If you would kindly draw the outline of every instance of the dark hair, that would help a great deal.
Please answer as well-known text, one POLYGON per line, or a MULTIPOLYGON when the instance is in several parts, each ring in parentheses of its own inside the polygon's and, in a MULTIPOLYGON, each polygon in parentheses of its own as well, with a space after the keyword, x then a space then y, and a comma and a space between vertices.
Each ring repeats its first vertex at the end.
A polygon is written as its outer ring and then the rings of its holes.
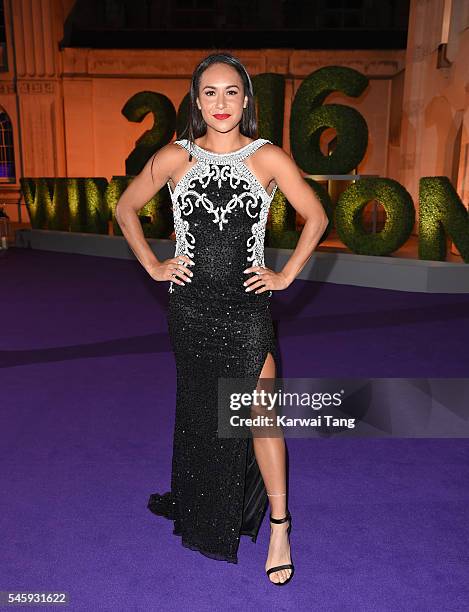
MULTIPOLYGON (((180 137, 183 138, 186 133, 190 146, 195 139, 205 134, 207 130, 207 126, 197 105, 196 101, 199 91, 201 77, 204 71, 213 64, 222 63, 226 64, 235 68, 242 80, 244 87, 244 94, 248 99, 247 106, 243 110, 242 117, 239 126, 240 133, 254 139, 257 135, 257 123, 255 103, 253 88, 251 80, 243 64, 232 53, 213 53, 203 59, 197 66, 192 74, 189 96, 189 114, 188 121, 180 137)), ((191 152, 189 155, 189 162, 192 158, 191 152)))
POLYGON ((234 56, 230 53, 213 53, 201 61, 193 72, 190 89, 189 110, 189 115, 188 122, 181 135, 182 139, 186 133, 190 144, 197 138, 205 134, 207 130, 207 126, 197 105, 196 99, 199 94, 199 88, 202 74, 209 66, 219 63, 223 63, 233 67, 237 71, 240 76, 244 86, 244 94, 248 99, 246 108, 243 111, 239 127, 241 134, 253 138, 257 136, 257 124, 255 104, 253 88, 251 80, 243 64, 234 56))

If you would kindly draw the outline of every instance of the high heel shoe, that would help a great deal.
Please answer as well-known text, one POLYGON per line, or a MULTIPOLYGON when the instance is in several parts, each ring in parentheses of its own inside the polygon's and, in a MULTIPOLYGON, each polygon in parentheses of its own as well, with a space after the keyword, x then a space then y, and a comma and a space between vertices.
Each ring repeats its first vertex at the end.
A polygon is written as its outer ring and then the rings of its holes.
MULTIPOLYGON (((291 571, 290 576, 283 582, 275 582, 269 579, 270 583, 280 586, 287 584, 292 578, 294 573, 294 567, 293 563, 270 567, 266 572, 267 576, 270 576, 270 574, 283 569, 290 569, 291 571)), ((280 524, 289 521, 287 532, 288 536, 290 536, 291 528, 291 516, 288 510, 285 517, 280 519, 275 519, 270 515, 270 523, 280 524)))

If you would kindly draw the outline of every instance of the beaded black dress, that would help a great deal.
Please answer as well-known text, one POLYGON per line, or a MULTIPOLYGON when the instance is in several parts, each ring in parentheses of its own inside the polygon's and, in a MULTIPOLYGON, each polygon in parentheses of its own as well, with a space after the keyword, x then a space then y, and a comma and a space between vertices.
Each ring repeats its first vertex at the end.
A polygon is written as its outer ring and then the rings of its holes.
POLYGON ((277 187, 269 194, 243 161, 269 140, 259 138, 238 150, 224 155, 210 152, 185 139, 174 141, 194 156, 195 163, 172 190, 168 182, 172 201, 176 239, 175 256, 185 254, 194 261, 192 282, 181 285, 169 283, 168 330, 175 357, 177 377, 176 406, 170 492, 150 494, 148 509, 175 522, 173 534, 181 536, 182 545, 212 558, 237 564, 237 552, 241 535, 249 536, 255 542, 268 502, 265 486, 254 454, 252 438, 237 439, 217 437, 218 417, 218 377, 259 377, 268 353, 276 360, 278 355, 270 310, 271 290, 257 294, 245 291, 244 281, 255 273, 242 273, 247 267, 264 265, 264 236, 269 208, 277 187))

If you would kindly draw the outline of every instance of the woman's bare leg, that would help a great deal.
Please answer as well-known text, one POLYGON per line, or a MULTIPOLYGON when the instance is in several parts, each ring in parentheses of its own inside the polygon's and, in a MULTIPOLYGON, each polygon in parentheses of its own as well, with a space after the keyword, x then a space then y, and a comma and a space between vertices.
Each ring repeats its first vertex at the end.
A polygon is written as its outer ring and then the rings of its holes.
MULTIPOLYGON (((259 437, 253 436, 253 445, 256 458, 268 494, 270 494, 269 499, 271 513, 273 518, 282 518, 286 515, 287 507, 285 444, 283 435, 279 437, 259 437)), ((280 524, 270 523, 271 529, 270 543, 265 568, 266 570, 274 566, 291 563, 290 550, 287 532, 288 522, 280 524)), ((275 361, 269 352, 259 378, 275 378, 275 361)), ((291 569, 284 569, 270 574, 270 579, 274 582, 284 582, 291 574, 291 569)))

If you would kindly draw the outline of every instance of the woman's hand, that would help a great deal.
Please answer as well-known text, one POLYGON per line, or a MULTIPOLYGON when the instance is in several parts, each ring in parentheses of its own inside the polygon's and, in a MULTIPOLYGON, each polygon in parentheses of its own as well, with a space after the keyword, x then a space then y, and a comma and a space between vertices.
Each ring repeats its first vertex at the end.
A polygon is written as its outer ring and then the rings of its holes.
POLYGON ((179 255, 179 256, 168 259, 161 262, 157 262, 151 265, 147 270, 147 271, 152 278, 158 281, 170 281, 180 285, 186 285, 183 281, 190 282, 193 275, 192 271, 189 270, 188 265, 195 265, 193 261, 186 255, 179 255))
POLYGON ((259 266, 254 266, 244 270, 244 273, 256 272, 256 274, 245 281, 246 291, 253 291, 257 294, 263 293, 264 291, 275 290, 281 290, 285 289, 290 285, 290 281, 283 272, 276 272, 268 268, 259 266))

